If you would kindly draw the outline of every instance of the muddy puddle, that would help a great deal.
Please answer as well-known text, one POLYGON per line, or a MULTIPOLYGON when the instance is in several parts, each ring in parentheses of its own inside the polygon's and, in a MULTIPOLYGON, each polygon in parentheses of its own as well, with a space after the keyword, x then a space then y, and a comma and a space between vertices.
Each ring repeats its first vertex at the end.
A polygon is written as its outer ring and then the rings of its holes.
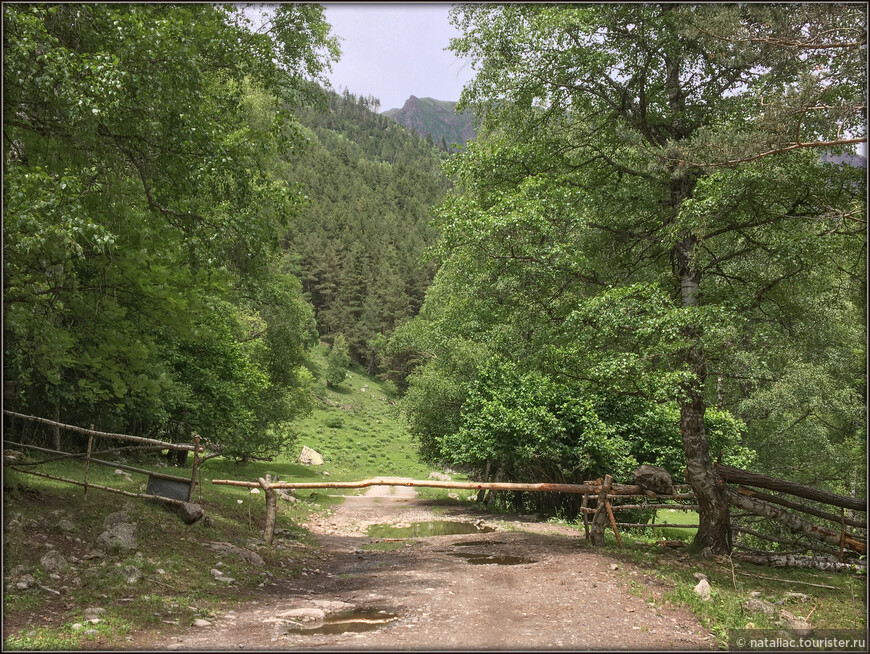
POLYGON ((471 534, 488 533, 495 530, 491 527, 479 527, 473 523, 449 521, 415 522, 405 525, 378 524, 370 526, 367 531, 367 536, 375 538, 395 538, 471 534))
POLYGON ((466 552, 449 552, 447 555, 465 559, 468 564, 475 565, 516 565, 537 563, 536 560, 524 557, 504 555, 493 555, 480 553, 466 552))
POLYGON ((356 633, 374 631, 397 619, 398 615, 385 611, 363 610, 356 610, 326 617, 323 621, 296 625, 287 633, 295 633, 303 635, 335 635, 347 633, 356 633))

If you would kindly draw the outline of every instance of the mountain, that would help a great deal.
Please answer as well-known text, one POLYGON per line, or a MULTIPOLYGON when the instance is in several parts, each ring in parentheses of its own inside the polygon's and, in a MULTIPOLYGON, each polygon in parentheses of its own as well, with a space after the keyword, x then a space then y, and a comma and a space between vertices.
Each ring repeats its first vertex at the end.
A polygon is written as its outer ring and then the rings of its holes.
POLYGON ((436 100, 432 98, 421 98, 411 95, 401 109, 396 108, 385 111, 383 115, 387 116, 423 137, 430 136, 433 144, 449 151, 451 145, 455 143, 461 146, 477 135, 473 123, 473 115, 467 111, 461 114, 455 113, 456 102, 436 100))

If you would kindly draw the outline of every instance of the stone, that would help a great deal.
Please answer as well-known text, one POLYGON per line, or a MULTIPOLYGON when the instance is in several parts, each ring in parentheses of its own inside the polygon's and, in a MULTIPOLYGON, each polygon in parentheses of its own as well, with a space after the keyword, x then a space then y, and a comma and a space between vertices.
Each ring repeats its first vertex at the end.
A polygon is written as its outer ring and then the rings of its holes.
POLYGON ((72 532, 76 530, 76 526, 73 522, 65 518, 60 520, 57 524, 58 529, 64 532, 68 533, 72 532))
POLYGON ((234 556, 240 558, 250 564, 258 566, 264 566, 265 562, 260 555, 247 549, 243 548, 224 542, 209 542, 204 545, 220 554, 225 554, 234 556))
POLYGON ((696 572, 694 573, 693 574, 693 578, 697 581, 705 580, 709 581, 709 579, 704 573, 700 572, 696 572))
POLYGON ((704 601, 708 601, 711 596, 711 587, 709 583, 706 579, 701 579, 697 585, 693 589, 696 594, 704 601))
POLYGON ((306 465, 322 465, 324 462, 323 456, 307 445, 303 447, 298 459, 302 463, 306 465))
POLYGON ((749 593, 749 597, 752 598, 760 598, 762 595, 761 591, 753 591, 749 593))
POLYGON ((135 550, 137 546, 136 535, 136 525, 127 523, 120 523, 112 527, 100 535, 97 540, 97 545, 107 549, 118 547, 123 550, 128 551, 135 550))
POLYGON ((451 479, 449 476, 441 472, 433 471, 428 476, 429 479, 443 481, 450 481, 451 479))
POLYGON ((324 620, 326 616, 326 612, 320 608, 297 608, 283 611, 277 614, 277 618, 298 618, 307 619, 315 621, 324 620))
POLYGON ((194 524, 200 521, 205 517, 205 513, 201 505, 195 503, 185 502, 180 505, 176 513, 181 520, 186 524, 194 524))
POLYGON ((124 576, 128 584, 133 584, 137 582, 142 579, 143 575, 142 571, 136 567, 131 565, 126 565, 121 571, 122 576, 124 576))
POLYGON ((82 629, 83 628, 83 624, 79 623, 74 623, 71 628, 72 628, 73 631, 78 631, 82 629))
POLYGON ((661 467, 643 464, 634 471, 634 476, 635 484, 639 485, 642 489, 651 491, 660 495, 671 495, 675 494, 675 490, 672 478, 668 472, 661 467))
POLYGON ((99 607, 90 607, 85 609, 84 614, 84 618, 87 620, 96 618, 106 613, 106 609, 99 607))
POLYGON ((800 617, 795 616, 787 610, 780 610, 779 614, 780 618, 780 622, 783 622, 799 636, 807 636, 811 634, 812 628, 806 620, 800 617))
POLYGON ((19 578, 15 585, 18 590, 26 590, 32 587, 36 582, 35 578, 29 574, 22 574, 19 578))
POLYGON ((208 627, 213 626, 211 622, 207 620, 199 618, 197 618, 196 620, 195 618, 193 625, 197 627, 208 627))
POLYGON ((129 514, 126 511, 122 510, 111 513, 107 515, 103 522, 103 529, 108 530, 117 525, 120 524, 132 523, 133 521, 129 514))
POLYGON ((455 500, 461 500, 460 496, 456 493, 455 492, 452 492, 448 493, 448 498, 455 500))
POLYGON ((772 616, 776 614, 776 607, 771 603, 756 597, 752 597, 742 604, 744 610, 751 613, 762 613, 769 616, 772 616))
POLYGON ((786 592, 784 595, 785 599, 789 600, 794 600, 800 602, 806 602, 810 599, 808 595, 798 592, 786 592))
POLYGON ((346 602, 335 600, 314 600, 313 603, 315 607, 321 609, 326 613, 331 613, 354 610, 355 606, 354 605, 346 602))
POLYGON ((65 571, 69 567, 69 563, 67 561, 60 553, 55 550, 51 550, 40 559, 40 564, 47 573, 57 573, 65 571))

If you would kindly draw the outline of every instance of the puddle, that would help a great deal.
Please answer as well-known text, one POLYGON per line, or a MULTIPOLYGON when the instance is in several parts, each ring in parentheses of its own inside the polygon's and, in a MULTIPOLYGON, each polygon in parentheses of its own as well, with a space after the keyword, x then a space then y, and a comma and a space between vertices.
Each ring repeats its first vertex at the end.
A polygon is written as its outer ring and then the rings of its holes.
POLYGON ((533 559, 518 556, 490 555, 478 553, 454 552, 450 552, 449 555, 465 559, 469 564, 476 565, 515 565, 536 563, 537 561, 533 559))
POLYGON ((322 621, 297 625, 292 628, 289 633, 298 633, 304 635, 332 635, 348 633, 354 633, 374 631, 399 618, 396 614, 384 611, 362 610, 357 610, 349 612, 328 616, 322 621))
POLYGON ((474 523, 447 521, 424 522, 412 523, 406 526, 398 526, 387 524, 379 524, 370 526, 367 531, 368 536, 378 538, 423 537, 432 536, 487 533, 495 530, 491 527, 478 527, 474 523))

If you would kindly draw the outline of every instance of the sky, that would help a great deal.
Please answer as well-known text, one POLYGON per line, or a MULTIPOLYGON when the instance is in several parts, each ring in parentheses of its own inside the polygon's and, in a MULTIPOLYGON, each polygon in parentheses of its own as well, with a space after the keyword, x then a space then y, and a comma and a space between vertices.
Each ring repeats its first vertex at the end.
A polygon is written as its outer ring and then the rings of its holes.
POLYGON ((450 38, 460 35, 448 22, 449 3, 352 3, 324 3, 326 21, 332 26, 332 32, 341 38, 342 59, 333 65, 333 72, 327 76, 336 90, 347 88, 355 95, 372 95, 381 100, 380 111, 401 107, 410 95, 453 101, 458 100, 463 86, 472 76, 471 67, 455 57, 452 52, 446 51, 450 38))

